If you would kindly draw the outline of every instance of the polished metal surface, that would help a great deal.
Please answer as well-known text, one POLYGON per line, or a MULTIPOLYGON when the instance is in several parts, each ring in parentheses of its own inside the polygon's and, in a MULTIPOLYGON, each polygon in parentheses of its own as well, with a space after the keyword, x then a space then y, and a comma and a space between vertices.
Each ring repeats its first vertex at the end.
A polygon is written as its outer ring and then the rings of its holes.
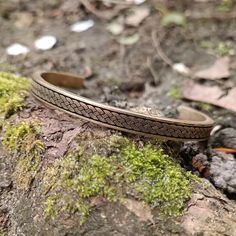
POLYGON ((46 104, 54 107, 77 117, 83 119, 114 129, 146 136, 159 137, 166 139, 179 140, 204 140, 208 139, 214 123, 213 120, 201 112, 191 108, 183 106, 179 107, 179 119, 174 119, 170 118, 153 116, 114 107, 96 102, 90 99, 77 95, 62 88, 62 87, 73 88, 81 88, 83 85, 83 79, 74 75, 52 72, 46 72, 35 75, 32 84, 32 94, 38 99, 46 104))

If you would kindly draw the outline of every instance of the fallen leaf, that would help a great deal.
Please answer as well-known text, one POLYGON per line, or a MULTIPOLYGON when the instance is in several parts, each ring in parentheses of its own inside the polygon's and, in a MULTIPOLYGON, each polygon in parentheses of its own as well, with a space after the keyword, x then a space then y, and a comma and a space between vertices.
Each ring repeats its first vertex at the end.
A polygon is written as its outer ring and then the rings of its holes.
POLYGON ((180 13, 176 12, 170 12, 166 14, 162 19, 161 24, 164 26, 168 26, 173 24, 181 26, 184 26, 186 23, 186 19, 184 15, 180 13))
POLYGON ((125 24, 131 26, 136 27, 140 25, 146 17, 148 17, 150 13, 150 9, 147 7, 140 7, 133 9, 133 13, 131 15, 127 16, 126 21, 125 19, 125 24))
POLYGON ((153 222, 153 216, 151 212, 151 208, 147 205, 145 203, 130 199, 128 199, 128 198, 124 200, 124 204, 128 210, 129 210, 135 214, 140 220, 141 221, 146 221, 151 220, 149 221, 153 222))
POLYGON ((204 69, 199 71, 194 74, 194 78, 200 78, 204 79, 215 80, 224 78, 228 78, 230 76, 229 65, 229 61, 230 63, 229 57, 224 57, 216 60, 214 64, 208 68, 204 69))
POLYGON ((134 35, 126 37, 122 37, 119 39, 118 40, 120 44, 127 45, 131 45, 137 43, 139 40, 139 34, 134 34, 134 35))
POLYGON ((209 168, 209 164, 207 160, 207 156, 201 153, 198 154, 192 158, 192 166, 196 169, 206 178, 208 178, 210 175, 209 168))
POLYGON ((236 149, 227 148, 221 147, 217 147, 219 148, 214 148, 211 150, 222 152, 229 154, 229 153, 233 154, 231 153, 236 153, 236 149))
POLYGON ((191 100, 203 102, 208 103, 228 109, 236 112, 236 87, 234 87, 229 90, 228 91, 227 95, 225 95, 224 91, 218 86, 208 86, 199 84, 192 81, 188 81, 182 89, 182 94, 184 98, 191 100))

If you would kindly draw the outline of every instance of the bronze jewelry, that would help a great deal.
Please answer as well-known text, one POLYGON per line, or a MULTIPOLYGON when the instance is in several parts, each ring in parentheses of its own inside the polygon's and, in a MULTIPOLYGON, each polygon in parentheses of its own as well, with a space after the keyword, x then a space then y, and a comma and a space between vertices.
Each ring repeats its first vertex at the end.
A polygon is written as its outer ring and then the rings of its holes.
POLYGON ((158 117, 118 108, 111 106, 99 103, 81 96, 77 95, 60 87, 75 88, 81 88, 83 85, 83 80, 79 77, 69 74, 50 72, 46 72, 37 75, 33 78, 32 85, 32 94, 38 99, 46 104, 54 107, 77 117, 83 119, 114 129, 146 136, 159 137, 174 140, 205 140, 209 138, 214 123, 213 120, 203 113, 191 108, 183 106, 179 107, 179 115, 178 119, 162 117, 158 117))

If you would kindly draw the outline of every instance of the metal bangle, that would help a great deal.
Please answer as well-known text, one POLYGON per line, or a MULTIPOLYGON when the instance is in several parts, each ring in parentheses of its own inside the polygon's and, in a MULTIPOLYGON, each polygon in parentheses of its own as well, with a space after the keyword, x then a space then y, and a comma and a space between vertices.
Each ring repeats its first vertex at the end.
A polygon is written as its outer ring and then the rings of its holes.
POLYGON ((44 103, 53 107, 61 110, 79 118, 90 121, 94 123, 114 129, 146 136, 157 137, 173 140, 205 140, 209 138, 211 131, 213 127, 214 121, 206 115, 194 109, 188 107, 182 106, 178 108, 179 114, 178 119, 162 117, 158 117, 118 108, 111 106, 99 103, 81 96, 77 95, 60 87, 75 88, 81 88, 83 85, 83 81, 80 77, 68 74, 52 72, 45 72, 35 75, 32 82, 32 94, 38 99, 44 103))

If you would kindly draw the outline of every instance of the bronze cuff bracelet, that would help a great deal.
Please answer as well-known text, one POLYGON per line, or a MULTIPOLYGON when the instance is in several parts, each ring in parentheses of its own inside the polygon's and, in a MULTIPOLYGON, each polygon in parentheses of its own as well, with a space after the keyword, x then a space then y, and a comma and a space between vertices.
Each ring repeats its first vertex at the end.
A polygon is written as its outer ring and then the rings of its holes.
POLYGON ((34 76, 32 83, 32 94, 38 99, 44 103, 49 105, 82 119, 104 126, 114 129, 146 136, 157 137, 173 140, 195 140, 199 141, 208 139, 214 123, 213 120, 206 115, 198 111, 188 107, 182 106, 178 107, 179 115, 178 119, 153 116, 118 108, 111 106, 99 103, 81 96, 77 95, 60 87, 74 88, 77 89, 83 87, 83 80, 79 77, 69 74, 50 72, 46 72, 34 76))

